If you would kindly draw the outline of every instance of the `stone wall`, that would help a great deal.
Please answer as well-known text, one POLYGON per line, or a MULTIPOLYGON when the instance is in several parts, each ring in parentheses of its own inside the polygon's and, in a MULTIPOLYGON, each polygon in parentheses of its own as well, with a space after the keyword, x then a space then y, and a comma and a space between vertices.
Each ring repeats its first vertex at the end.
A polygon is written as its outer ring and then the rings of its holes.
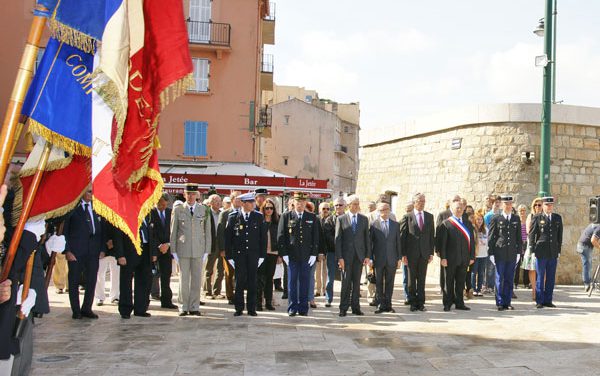
MULTIPOLYGON (((427 198, 426 210, 435 214, 443 209, 445 201, 452 195, 457 193, 466 198, 470 204, 476 208, 483 207, 485 198, 489 193, 511 193, 515 198, 515 205, 524 204, 528 207, 538 192, 540 146, 539 123, 523 122, 505 122, 501 123, 484 123, 459 127, 442 131, 365 146, 361 149, 361 156, 357 192, 363 201, 376 199, 378 194, 388 191, 398 192, 398 205, 393 210, 399 214, 405 202, 416 192, 423 192, 427 198), (530 165, 521 161, 521 152, 535 152, 535 160, 530 165), (456 150, 451 149, 452 139, 462 138, 461 148, 456 150)), ((593 195, 600 195, 600 127, 569 124, 552 124, 551 191, 557 200, 555 211, 563 216, 564 227, 563 248, 557 275, 559 283, 581 283, 581 261, 575 250, 575 245, 582 230, 588 223, 588 199, 593 195)), ((439 268, 433 267, 429 271, 436 274, 439 268)))

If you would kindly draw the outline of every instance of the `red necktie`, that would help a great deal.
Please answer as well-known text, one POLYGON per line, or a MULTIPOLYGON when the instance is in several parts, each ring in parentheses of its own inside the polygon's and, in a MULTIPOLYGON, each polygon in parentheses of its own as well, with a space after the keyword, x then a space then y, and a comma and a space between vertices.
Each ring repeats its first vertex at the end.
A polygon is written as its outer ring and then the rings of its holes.
POLYGON ((423 228, 423 217, 422 212, 419 212, 418 215, 418 225, 420 230, 424 229, 423 228))

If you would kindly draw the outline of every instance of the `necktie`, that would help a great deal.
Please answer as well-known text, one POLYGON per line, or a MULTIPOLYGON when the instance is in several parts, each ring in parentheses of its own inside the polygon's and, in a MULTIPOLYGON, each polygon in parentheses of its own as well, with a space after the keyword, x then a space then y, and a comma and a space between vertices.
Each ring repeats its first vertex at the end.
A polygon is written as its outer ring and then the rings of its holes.
POLYGON ((385 237, 387 238, 389 233, 388 222, 389 221, 383 221, 383 229, 385 237))
POLYGON ((458 221, 461 223, 463 223, 462 218, 458 218, 458 221))
POLYGON ((159 216, 160 214, 161 221, 164 227, 165 223, 165 216, 163 211, 159 211, 159 216))
POLYGON ((249 213, 246 213, 245 216, 245 221, 248 221, 249 219, 249 213))
POLYGON ((423 216, 422 212, 418 212, 418 225, 420 230, 424 229, 423 228, 423 216))
POLYGON ((352 231, 355 232, 356 232, 357 225, 356 216, 357 215, 353 215, 352 220, 352 231))
POLYGON ((96 233, 95 232, 95 228, 93 218, 90 213, 89 210, 89 204, 87 203, 84 204, 84 209, 86 213, 87 218, 90 223, 90 229, 92 234, 96 233))
POLYGON ((194 209, 192 205, 190 208, 191 217, 192 216, 193 218, 194 213, 194 209))

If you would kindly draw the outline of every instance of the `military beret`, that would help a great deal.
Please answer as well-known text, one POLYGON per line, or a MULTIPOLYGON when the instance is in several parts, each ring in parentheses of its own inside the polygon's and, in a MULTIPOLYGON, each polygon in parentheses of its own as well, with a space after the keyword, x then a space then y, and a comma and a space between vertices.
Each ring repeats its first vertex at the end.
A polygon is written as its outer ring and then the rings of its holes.
POLYGON ((293 197, 294 199, 299 200, 306 200, 308 199, 308 195, 306 193, 302 192, 294 192, 293 197))
POLYGON ((198 192, 199 186, 198 188, 198 184, 192 183, 187 183, 185 186, 185 192, 198 192))
POLYGON ((250 193, 246 193, 239 196, 237 197, 243 202, 250 202, 255 201, 255 194, 252 192, 248 192, 250 193))
POLYGON ((262 195, 268 195, 268 190, 265 188, 256 188, 254 192, 255 196, 262 195))

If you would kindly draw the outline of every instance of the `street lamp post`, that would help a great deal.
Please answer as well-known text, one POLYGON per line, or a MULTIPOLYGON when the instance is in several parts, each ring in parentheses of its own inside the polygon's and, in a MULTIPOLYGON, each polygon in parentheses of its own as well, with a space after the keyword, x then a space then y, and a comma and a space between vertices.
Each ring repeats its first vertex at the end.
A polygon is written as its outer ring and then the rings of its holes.
POLYGON ((553 89, 554 85, 553 78, 553 72, 555 68, 555 43, 554 22, 556 13, 556 0, 546 0, 546 4, 543 34, 544 38, 544 53, 549 60, 544 67, 543 82, 542 114, 541 119, 541 139, 540 162, 539 189, 539 193, 540 197, 550 195, 550 188, 549 184, 550 178, 550 157, 551 135, 551 114, 553 98, 553 89))

